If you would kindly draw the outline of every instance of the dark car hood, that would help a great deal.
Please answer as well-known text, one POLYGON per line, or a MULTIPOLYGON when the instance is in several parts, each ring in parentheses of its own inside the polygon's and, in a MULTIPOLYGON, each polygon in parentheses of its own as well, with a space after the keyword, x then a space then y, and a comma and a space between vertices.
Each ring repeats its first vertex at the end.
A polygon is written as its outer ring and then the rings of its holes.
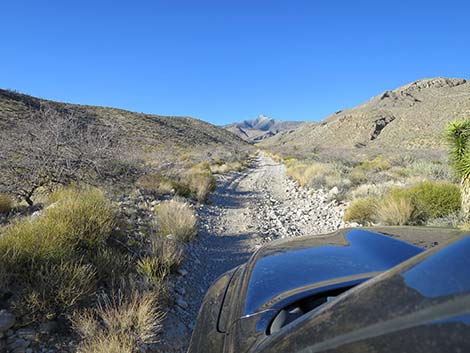
POLYGON ((247 268, 246 294, 243 315, 250 315, 268 309, 270 305, 286 296, 313 284, 326 283, 340 279, 370 278, 378 273, 389 269, 423 251, 421 248, 380 234, 360 229, 341 230, 329 237, 327 246, 324 239, 312 237, 276 242, 261 249, 250 261, 247 268))
POLYGON ((432 249, 413 258, 345 293, 316 313, 308 314, 294 324, 286 327, 280 332, 267 338, 255 352, 300 352, 304 353, 331 352, 468 352, 470 348, 469 338, 470 332, 470 236, 465 236, 447 246, 432 249))

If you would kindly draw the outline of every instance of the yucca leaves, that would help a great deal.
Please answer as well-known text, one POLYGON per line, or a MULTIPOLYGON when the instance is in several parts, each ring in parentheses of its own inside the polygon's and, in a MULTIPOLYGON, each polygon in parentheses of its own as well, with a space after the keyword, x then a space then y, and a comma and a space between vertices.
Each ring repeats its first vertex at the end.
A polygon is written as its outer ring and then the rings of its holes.
POLYGON ((454 121, 448 124, 446 131, 446 138, 449 144, 450 149, 449 150, 450 162, 456 174, 463 179, 470 177, 470 119, 465 119, 467 120, 454 121))

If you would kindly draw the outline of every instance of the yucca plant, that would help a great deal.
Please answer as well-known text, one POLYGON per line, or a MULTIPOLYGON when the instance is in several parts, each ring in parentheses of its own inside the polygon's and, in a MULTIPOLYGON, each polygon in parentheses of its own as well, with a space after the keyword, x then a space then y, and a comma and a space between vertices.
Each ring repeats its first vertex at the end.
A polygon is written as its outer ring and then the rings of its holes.
POLYGON ((463 120, 450 122, 446 129, 446 137, 450 146, 449 153, 451 165, 455 173, 461 179, 461 202, 462 210, 467 217, 470 215, 470 119, 463 120))

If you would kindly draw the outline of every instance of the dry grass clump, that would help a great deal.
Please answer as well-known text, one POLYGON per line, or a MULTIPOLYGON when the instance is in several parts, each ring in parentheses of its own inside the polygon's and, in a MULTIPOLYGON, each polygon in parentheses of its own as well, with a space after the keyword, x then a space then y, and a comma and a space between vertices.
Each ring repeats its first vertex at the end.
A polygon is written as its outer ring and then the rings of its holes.
POLYGON ((343 217, 344 221, 351 222, 357 222, 361 224, 371 224, 374 220, 376 215, 377 209, 377 199, 373 197, 369 197, 353 201, 351 204, 346 210, 343 217))
POLYGON ((197 200, 201 202, 205 201, 211 191, 215 190, 216 184, 215 179, 210 170, 209 164, 204 163, 197 166, 195 166, 183 174, 181 181, 183 184, 188 186, 192 196, 197 200))
POLYGON ((133 292, 127 296, 120 293, 114 299, 105 296, 100 306, 93 310, 86 310, 80 313, 75 314, 72 318, 73 326, 82 338, 83 342, 79 347, 78 352, 83 353, 130 353, 139 352, 146 344, 154 343, 160 330, 164 315, 160 310, 157 298, 153 293, 147 292, 141 293, 137 292, 133 292))
POLYGON ((0 213, 8 213, 13 207, 13 200, 8 195, 4 194, 0 194, 0 213))
POLYGON ((185 202, 177 200, 170 200, 161 203, 156 209, 156 218, 158 230, 159 233, 164 236, 172 234, 177 240, 188 242, 196 236, 196 217, 195 213, 189 204, 185 202))
POLYGON ((302 163, 298 164, 295 160, 291 160, 286 164, 287 168, 286 172, 287 176, 298 182, 299 186, 307 186, 317 188, 325 187, 329 188, 340 185, 343 180, 339 171, 336 170, 334 165, 323 163, 306 164, 302 163))
POLYGON ((214 164, 210 166, 210 171, 215 174, 222 174, 231 172, 236 171, 241 171, 243 168, 243 164, 240 162, 236 161, 236 162, 225 163, 219 164, 214 164))
POLYGON ((8 280, 1 289, 16 293, 13 305, 18 315, 31 320, 49 318, 56 316, 83 300, 95 290, 98 275, 102 269, 94 266, 93 262, 100 250, 104 247, 114 224, 114 209, 100 190, 91 188, 82 190, 72 188, 57 191, 50 197, 53 204, 44 210, 43 214, 33 219, 24 219, 16 222, 5 228, 0 239, 0 266, 8 276, 8 280))
POLYGON ((361 170, 365 172, 378 172, 385 171, 391 168, 392 166, 390 162, 383 156, 379 155, 373 159, 362 162, 359 166, 355 167, 356 170, 361 170))
POLYGON ((164 289, 166 279, 169 274, 178 268, 182 261, 184 255, 183 248, 179 241, 156 235, 152 239, 148 253, 136 263, 136 272, 145 280, 148 285, 155 289, 164 289))
POLYGON ((389 195, 380 202, 377 210, 377 214, 378 218, 382 224, 389 225, 398 225, 415 224, 420 215, 420 213, 415 207, 412 202, 411 198, 405 197, 397 197, 393 195, 389 195))
POLYGON ((182 245, 176 240, 163 237, 157 235, 152 239, 151 248, 151 252, 154 257, 158 258, 161 265, 165 269, 170 272, 178 268, 181 263, 183 259, 184 253, 182 245))
POLYGON ((136 185, 149 191, 153 191, 159 194, 163 195, 167 195, 175 192, 173 182, 168 178, 158 174, 148 174, 140 177, 137 181, 136 185))

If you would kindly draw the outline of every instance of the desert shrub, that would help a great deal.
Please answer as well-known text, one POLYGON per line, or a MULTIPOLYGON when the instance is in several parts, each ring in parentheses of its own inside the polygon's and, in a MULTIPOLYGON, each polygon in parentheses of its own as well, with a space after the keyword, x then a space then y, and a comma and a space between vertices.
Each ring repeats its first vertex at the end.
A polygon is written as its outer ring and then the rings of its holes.
POLYGON ((183 249, 179 241, 156 235, 152 238, 151 247, 151 252, 152 256, 158 258, 161 266, 165 268, 166 271, 170 272, 176 269, 181 263, 183 259, 184 254, 183 249))
POLYGON ((346 210, 343 217, 344 221, 349 222, 357 222, 363 224, 369 224, 374 221, 377 209, 377 199, 373 197, 369 197, 353 201, 351 204, 346 210))
POLYGON ((96 188, 90 188, 82 190, 71 188, 64 188, 57 191, 51 195, 51 200, 58 200, 46 210, 44 219, 55 223, 55 226, 64 232, 60 235, 63 239, 67 238, 69 242, 74 242, 80 247, 85 247, 90 250, 94 250, 99 246, 104 244, 114 225, 114 210, 112 205, 104 195, 102 191, 96 188))
POLYGON ((379 217, 385 224, 418 224, 426 222, 429 219, 443 217, 460 210, 460 195, 459 188, 455 185, 450 183, 442 182, 423 181, 406 188, 394 188, 390 190, 382 201, 379 206, 379 217))
POLYGON ((140 177, 137 181, 137 186, 145 189, 149 191, 153 191, 157 193, 162 195, 166 195, 170 194, 175 191, 174 182, 168 178, 164 176, 157 174, 148 174, 140 177))
POLYGON ((75 305, 94 292, 96 288, 96 271, 92 266, 87 264, 68 262, 64 262, 57 264, 46 263, 35 267, 31 273, 23 275, 25 290, 24 296, 21 301, 13 302, 13 307, 16 312, 31 316, 30 319, 51 319, 55 317, 57 313, 75 305))
POLYGON ((367 177, 366 173, 362 170, 353 168, 350 173, 349 175, 350 181, 351 179, 352 184, 356 185, 360 185, 366 183, 368 178, 367 177))
POLYGON ((417 161, 407 166, 406 169, 409 175, 409 176, 422 177, 428 179, 439 181, 448 181, 452 180, 452 175, 450 169, 448 165, 437 161, 433 162, 423 161, 417 161))
POLYGON ((293 164, 287 166, 286 175, 295 181, 301 186, 305 186, 307 183, 307 179, 305 176, 305 172, 308 167, 306 164, 293 164))
POLYGON ((391 168, 392 166, 390 162, 383 156, 378 156, 373 159, 369 161, 365 161, 360 164, 360 165, 355 167, 354 169, 359 170, 361 170, 365 172, 379 172, 387 170, 391 168))
POLYGON ((340 185, 343 179, 340 172, 333 165, 321 163, 307 164, 302 163, 298 164, 292 163, 294 164, 288 164, 286 172, 287 176, 298 182, 299 186, 308 186, 314 188, 320 188, 324 187, 329 188, 340 185))
POLYGON ((90 188, 81 190, 75 189, 67 189, 59 190, 51 196, 51 205, 44 210, 42 215, 32 219, 22 219, 5 228, 0 239, 0 266, 10 275, 6 287, 17 293, 14 305, 20 313, 26 315, 34 313, 33 319, 49 318, 66 310, 84 298, 94 290, 101 268, 93 266, 93 259, 104 246, 111 232, 114 221, 114 213, 111 204, 99 190, 90 188))
POLYGON ((218 164, 214 164, 210 166, 210 171, 215 174, 221 174, 230 172, 235 171, 239 171, 243 169, 243 164, 237 161, 235 162, 218 164))
POLYGON ((144 345, 155 342, 161 326, 164 316, 159 307, 158 299, 153 293, 147 292, 143 293, 133 292, 129 295, 125 295, 120 293, 114 298, 104 297, 99 308, 92 310, 86 310, 75 314, 72 318, 73 325, 76 330, 82 339, 82 343, 79 347, 78 352, 87 353, 133 353, 141 351, 144 345))
POLYGON ((350 196, 351 200, 364 198, 372 196, 377 197, 382 197, 385 192, 392 186, 395 184, 387 182, 388 183, 374 184, 370 184, 368 183, 359 185, 350 191, 350 196))
POLYGON ((161 259, 157 257, 150 256, 146 256, 138 260, 136 266, 136 270, 139 275, 146 281, 147 285, 150 285, 155 288, 162 288, 165 279, 169 273, 168 269, 162 265, 161 259))
POLYGON ((26 201, 29 205, 33 205, 33 198, 37 190, 41 188, 51 188, 76 182, 87 182, 94 183, 98 180, 113 180, 133 171, 125 168, 134 169, 128 162, 124 148, 129 149, 115 125, 107 125, 94 122, 90 118, 87 122, 81 117, 65 110, 58 110, 51 104, 41 106, 39 110, 30 110, 28 118, 16 120, 18 127, 3 136, 2 147, 2 153, 0 157, 0 190, 19 197, 26 201))
POLYGON ((201 167, 194 167, 184 173, 181 182, 188 187, 190 191, 192 196, 199 201, 202 202, 206 200, 209 193, 214 190, 216 186, 216 182, 214 177, 210 171, 210 166, 209 169, 201 167))
POLYGON ((91 253, 89 260, 92 265, 97 269, 97 279, 99 283, 105 284, 108 288, 112 288, 120 282, 122 278, 126 278, 132 272, 134 264, 132 258, 128 255, 117 249, 107 246, 109 247, 100 247, 96 249, 96 251, 91 253))
POLYGON ((161 203, 156 209, 156 217, 158 232, 162 235, 169 235, 171 234, 181 241, 189 241, 195 237, 196 233, 196 215, 188 203, 176 200, 170 200, 161 203))
POLYGON ((8 195, 4 194, 0 194, 0 213, 5 213, 9 212, 12 209, 13 205, 13 201, 8 195))
POLYGON ((380 222, 386 225, 398 225, 415 224, 419 218, 419 213, 416 208, 411 198, 406 196, 402 196, 396 193, 391 193, 379 202, 377 210, 377 215, 380 222))
POLYGON ((148 286, 155 289, 165 292, 165 281, 168 275, 179 267, 183 259, 184 254, 182 245, 177 239, 169 239, 168 237, 155 234, 151 238, 151 242, 144 257, 138 260, 135 269, 148 286))
POLYGON ((461 205, 460 192, 458 186, 451 183, 441 182, 424 181, 411 186, 407 191, 414 197, 417 206, 426 216, 426 218, 436 218, 448 215, 459 210, 461 205))

